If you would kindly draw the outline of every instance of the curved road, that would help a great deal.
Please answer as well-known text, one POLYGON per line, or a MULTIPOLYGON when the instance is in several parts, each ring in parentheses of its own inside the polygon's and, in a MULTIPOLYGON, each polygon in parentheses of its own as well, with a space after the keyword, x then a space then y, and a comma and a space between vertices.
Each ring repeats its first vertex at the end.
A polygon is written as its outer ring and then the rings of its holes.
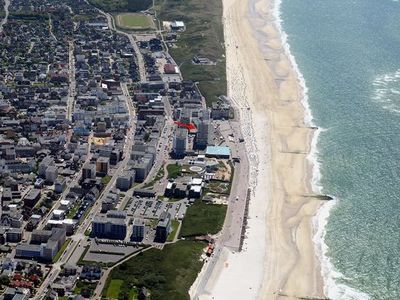
POLYGON ((7 23, 9 14, 9 6, 11 2, 11 0, 5 0, 4 8, 5 14, 5 15, 4 19, 0 22, 0 35, 3 31, 3 26, 7 23))

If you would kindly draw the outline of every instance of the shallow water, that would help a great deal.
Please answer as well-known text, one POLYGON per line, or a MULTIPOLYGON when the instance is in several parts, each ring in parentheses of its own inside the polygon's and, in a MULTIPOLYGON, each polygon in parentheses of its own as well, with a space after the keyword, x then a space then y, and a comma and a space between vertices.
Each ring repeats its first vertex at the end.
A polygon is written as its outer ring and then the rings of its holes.
MULTIPOLYGON (((292 52, 306 81, 310 105, 315 123, 325 129, 318 140, 319 158, 321 165, 321 183, 324 193, 334 196, 338 201, 331 211, 326 228, 325 242, 329 250, 327 254, 335 270, 342 275, 335 280, 335 286, 329 285, 327 293, 332 299, 365 299, 367 293, 371 299, 400 299, 400 94, 400 2, 388 0, 319 1, 303 0, 283 0, 281 7, 281 16, 292 52)), ((331 277, 339 273, 327 273, 331 277)))

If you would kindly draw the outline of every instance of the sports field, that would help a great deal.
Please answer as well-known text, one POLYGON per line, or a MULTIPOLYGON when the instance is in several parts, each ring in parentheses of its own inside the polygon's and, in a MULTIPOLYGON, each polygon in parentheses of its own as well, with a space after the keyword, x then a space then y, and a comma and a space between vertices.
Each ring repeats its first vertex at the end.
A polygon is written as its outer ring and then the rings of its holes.
POLYGON ((121 13, 116 16, 116 18, 117 26, 123 29, 138 30, 154 29, 155 27, 153 20, 151 17, 143 14, 133 13, 121 13))

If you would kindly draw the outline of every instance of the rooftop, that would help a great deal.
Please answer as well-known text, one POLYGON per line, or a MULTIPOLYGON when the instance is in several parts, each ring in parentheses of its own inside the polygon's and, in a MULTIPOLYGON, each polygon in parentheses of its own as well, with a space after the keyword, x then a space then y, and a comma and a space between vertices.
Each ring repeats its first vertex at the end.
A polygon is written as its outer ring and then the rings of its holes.
POLYGON ((215 156, 230 156, 231 152, 229 147, 221 146, 207 146, 206 151, 206 155, 215 156))

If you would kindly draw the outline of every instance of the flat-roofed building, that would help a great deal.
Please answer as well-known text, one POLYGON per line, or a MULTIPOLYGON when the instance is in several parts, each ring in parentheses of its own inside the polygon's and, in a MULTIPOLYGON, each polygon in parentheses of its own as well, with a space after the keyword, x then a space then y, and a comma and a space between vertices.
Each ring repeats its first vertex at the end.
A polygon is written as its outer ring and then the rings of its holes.
POLYGON ((133 170, 129 171, 126 171, 121 174, 117 179, 116 183, 116 187, 122 191, 127 191, 131 187, 134 182, 135 178, 135 171, 133 170))
POLYGON ((25 206, 30 207, 34 207, 36 203, 37 203, 41 196, 41 190, 39 189, 31 189, 28 194, 24 197, 24 202, 25 206))
POLYGON ((57 209, 56 208, 53 212, 52 218, 56 220, 63 220, 65 215, 65 211, 63 210, 57 209))
POLYGON ((96 164, 92 163, 90 163, 85 165, 84 165, 82 169, 82 179, 84 180, 89 178, 90 179, 95 179, 96 177, 96 164))
POLYGON ((188 130, 185 128, 177 128, 174 135, 173 142, 173 153, 177 156, 184 156, 186 153, 188 141, 188 130))
POLYGON ((21 228, 11 228, 7 230, 6 235, 6 241, 12 243, 16 243, 21 241, 23 232, 21 228))
POLYGON ((207 146, 206 151, 206 156, 208 157, 212 157, 229 159, 231 154, 230 148, 225 146, 207 146))
POLYGON ((46 177, 46 169, 50 166, 54 166, 54 159, 50 156, 45 156, 41 162, 39 164, 38 171, 40 176, 44 178, 46 177))
POLYGON ((45 172, 46 182, 51 183, 55 183, 56 180, 58 175, 58 170, 56 166, 49 166, 46 170, 45 172))
POLYGON ((42 254, 43 247, 42 245, 38 245, 32 244, 23 243, 16 246, 16 250, 15 255, 16 257, 25 258, 30 258, 28 259, 35 258, 41 258, 42 254))
POLYGON ((54 190, 56 193, 61 194, 65 189, 67 185, 66 180, 66 178, 62 176, 58 176, 55 182, 55 185, 54 190))
POLYGON ((120 240, 124 240, 127 232, 127 228, 126 219, 118 218, 101 217, 97 217, 92 223, 92 233, 94 237, 101 238, 115 239, 120 240))
POLYGON ((131 238, 131 241, 137 242, 141 242, 142 241, 144 237, 145 227, 145 220, 139 218, 135 218, 133 222, 131 238))
POLYGON ((101 176, 104 176, 108 174, 110 162, 109 158, 103 157, 99 157, 96 162, 96 169, 97 173, 101 176))
POLYGON ((44 230, 34 229, 32 232, 31 237, 31 241, 29 241, 33 244, 37 244, 46 243, 49 239, 52 234, 52 231, 50 230, 44 230))
POLYGON ((166 212, 163 212, 160 217, 159 221, 156 228, 155 242, 157 242, 164 243, 166 240, 170 232, 171 224, 171 217, 170 213, 166 212))

